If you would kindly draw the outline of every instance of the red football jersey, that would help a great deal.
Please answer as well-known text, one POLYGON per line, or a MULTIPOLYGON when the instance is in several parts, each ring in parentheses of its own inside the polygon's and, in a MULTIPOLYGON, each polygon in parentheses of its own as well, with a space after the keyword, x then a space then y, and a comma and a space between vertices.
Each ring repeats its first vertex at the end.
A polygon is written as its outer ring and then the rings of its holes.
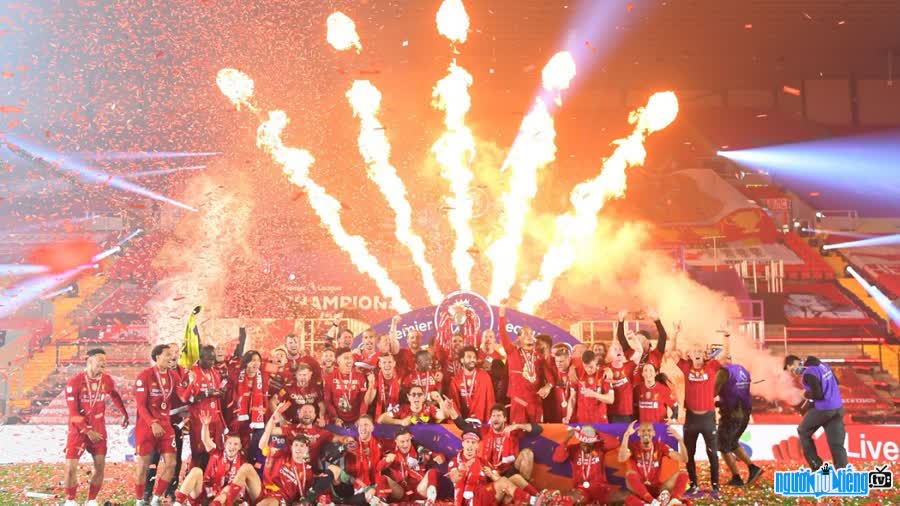
POLYGON ((580 443, 574 443, 567 446, 558 445, 554 452, 553 461, 560 462, 567 460, 571 463, 573 484, 576 487, 590 488, 591 485, 607 482, 605 468, 605 452, 618 447, 616 442, 610 446, 601 448, 596 444, 588 452, 582 449, 580 443), (587 482, 589 486, 583 486, 587 482))
POLYGON ((506 330, 506 318, 502 316, 499 320, 499 331, 503 346, 507 353, 507 362, 509 378, 508 394, 510 399, 519 398, 526 402, 539 404, 543 402, 537 392, 546 383, 545 372, 545 360, 536 349, 528 351, 514 344, 511 340, 506 330))
POLYGON ((574 420, 580 423, 603 422, 607 422, 607 405, 599 400, 592 397, 587 397, 585 393, 586 390, 596 391, 600 393, 605 393, 610 391, 610 383, 603 379, 602 371, 598 371, 591 375, 585 374, 580 377, 578 383, 574 385, 577 390, 576 405, 574 420))
POLYGON ((391 379, 385 379, 382 373, 379 370, 376 374, 376 379, 375 420, 385 412, 390 412, 392 417, 395 416, 400 406, 400 397, 401 383, 396 373, 396 371, 391 379))
POLYGON ((669 454, 670 447, 658 439, 654 439, 652 448, 646 452, 641 446, 640 441, 634 440, 629 442, 629 449, 631 453, 630 460, 630 464, 633 469, 638 472, 644 482, 648 482, 652 485, 657 486, 660 484, 660 474, 663 457, 669 454))
POLYGON ((691 411, 702 412, 714 409, 715 385, 715 377, 722 365, 716 360, 707 360, 700 369, 694 369, 691 360, 681 359, 676 363, 684 375, 685 381, 685 408, 691 411))
POLYGON ((107 374, 103 374, 95 380, 90 379, 84 371, 69 379, 66 388, 66 397, 69 417, 68 422, 69 432, 81 433, 90 430, 95 430, 102 435, 106 435, 105 409, 107 396, 111 399, 121 413, 126 414, 124 403, 116 388, 112 377, 107 374))
POLYGON ((364 395, 366 391, 366 376, 352 368, 350 374, 346 375, 337 370, 330 377, 325 389, 326 408, 335 416, 346 423, 354 423, 367 408, 364 404, 364 395))
POLYGON ((170 423, 170 411, 173 406, 173 401, 176 396, 175 389, 180 380, 178 373, 170 369, 161 372, 155 365, 144 370, 136 377, 135 388, 135 399, 137 407, 137 425, 149 432, 151 428, 151 424, 155 421, 165 426, 170 423))
POLYGON ((285 444, 286 448, 296 434, 301 434, 307 439, 309 451, 310 462, 316 463, 323 445, 333 440, 334 434, 327 430, 316 425, 305 427, 298 425, 284 425, 282 428, 282 435, 285 439, 285 444))
POLYGON ((633 414, 633 397, 635 385, 634 378, 634 373, 636 366, 632 361, 626 361, 620 369, 610 365, 608 367, 612 372, 613 376, 610 385, 614 392, 614 402, 608 406, 608 414, 621 416, 633 414))
POLYGON ((653 387, 649 388, 642 382, 636 389, 634 394, 638 396, 638 418, 641 423, 646 422, 665 422, 668 415, 667 408, 674 407, 675 399, 669 387, 659 382, 655 383, 653 387))
POLYGON ((263 491, 269 490, 275 492, 289 504, 301 501, 314 482, 314 473, 309 463, 295 463, 287 448, 275 454, 271 467, 267 466, 263 480, 263 491))
POLYGON ((238 471, 244 462, 241 452, 237 452, 236 456, 232 459, 228 459, 222 450, 214 449, 210 454, 208 463, 204 473, 204 487, 208 497, 214 497, 220 493, 225 486, 233 481, 238 471))
POLYGON ((299 408, 306 404, 309 404, 315 407, 318 415, 323 417, 324 413, 318 413, 319 406, 318 403, 324 399, 321 387, 319 387, 311 381, 305 386, 301 386, 293 382, 286 385, 276 394, 278 399, 277 403, 281 401, 290 401, 290 405, 283 414, 284 418, 291 423, 299 423, 299 408))
POLYGON ((378 464, 381 460, 385 451, 385 445, 373 436, 366 441, 362 441, 358 438, 349 446, 345 456, 345 468, 348 473, 356 479, 358 484, 366 486, 375 485, 375 470, 378 464))

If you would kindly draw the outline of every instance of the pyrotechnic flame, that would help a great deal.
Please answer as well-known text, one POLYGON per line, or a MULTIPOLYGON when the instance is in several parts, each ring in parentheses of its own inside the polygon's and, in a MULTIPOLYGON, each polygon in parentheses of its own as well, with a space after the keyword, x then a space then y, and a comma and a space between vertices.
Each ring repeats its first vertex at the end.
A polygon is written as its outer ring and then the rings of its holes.
MULTIPOLYGON (((340 218, 341 204, 321 186, 309 177, 309 169, 315 160, 308 151, 284 145, 281 136, 289 120, 285 112, 277 110, 269 112, 268 119, 259 126, 257 133, 257 145, 266 151, 279 164, 291 183, 305 190, 311 206, 338 246, 349 254, 351 261, 359 270, 372 278, 383 295, 390 300, 392 308, 399 312, 404 313, 411 310, 411 306, 403 297, 398 286, 390 278, 386 271, 369 251, 363 237, 349 234, 344 228, 340 218)), ((252 97, 253 81, 245 74, 233 69, 224 69, 219 72, 217 83, 223 93, 236 105, 244 105, 255 110, 250 101, 252 97)))
POLYGON ((405 186, 390 161, 390 145, 383 126, 377 117, 380 106, 381 94, 377 88, 368 81, 357 79, 347 93, 347 97, 354 111, 354 115, 360 119, 361 126, 358 140, 359 150, 367 165, 367 175, 377 185, 395 214, 395 234, 399 242, 405 245, 411 252, 413 261, 422 274, 424 286, 430 301, 434 304, 439 304, 443 297, 435 279, 432 267, 426 258, 426 250, 424 242, 412 229, 412 209, 406 197, 407 192, 405 186))
POLYGON ((473 176, 470 165, 475 153, 475 143, 471 130, 465 125, 465 116, 471 105, 468 89, 472 84, 472 76, 464 69, 452 62, 448 74, 438 82, 433 91, 433 107, 445 111, 445 122, 446 130, 433 146, 432 150, 441 169, 441 175, 449 182, 452 196, 447 199, 449 207, 448 218, 456 236, 454 247, 451 257, 459 288, 465 290, 471 290, 471 274, 474 264, 474 259, 468 250, 474 245, 474 239, 470 224, 473 213, 473 203, 469 193, 473 176))
POLYGON ((555 93, 555 102, 559 107, 561 104, 561 91, 568 89, 572 80, 576 74, 576 65, 574 59, 570 53, 566 51, 562 51, 555 54, 542 70, 542 82, 543 86, 547 91, 555 93))
POLYGON ((461 0, 444 0, 437 12, 436 19, 438 31, 441 35, 445 37, 454 43, 465 43, 467 39, 467 34, 469 27, 469 17, 461 0))
POLYGON ((223 68, 217 73, 216 82, 222 93, 239 109, 244 106, 251 110, 256 111, 256 108, 249 101, 253 94, 254 90, 254 82, 250 77, 237 69, 229 68, 223 68))
POLYGON ((661 92, 653 95, 644 108, 640 108, 630 114, 629 121, 635 128, 628 137, 613 142, 617 146, 613 153, 603 164, 600 174, 593 178, 578 184, 570 194, 570 200, 574 209, 557 217, 554 241, 542 261, 539 278, 529 284, 518 306, 519 311, 531 313, 551 295, 554 281, 574 264, 576 257, 576 248, 579 243, 593 234, 598 222, 597 214, 609 199, 622 197, 626 189, 626 168, 644 163, 646 155, 644 143, 647 136, 668 126, 678 114, 678 102, 674 92, 661 92))
POLYGON ((357 54, 361 52, 362 48, 359 36, 356 31, 356 27, 353 20, 341 12, 338 11, 331 14, 327 19, 327 42, 339 51, 345 51, 355 46, 357 54))
MULTIPOLYGON (((493 270, 489 302, 496 304, 508 297, 515 278, 519 252, 523 237, 525 219, 537 190, 537 172, 555 160, 556 151, 554 122, 542 99, 537 99, 535 105, 523 121, 519 133, 503 166, 503 170, 510 168, 510 188, 502 197, 504 213, 501 219, 502 235, 490 245, 486 252, 491 261, 493 270)), ((569 85, 568 79, 574 78, 574 67, 569 68, 566 57, 558 53, 548 62, 543 71, 545 83, 554 86, 547 91, 566 89, 569 85)))

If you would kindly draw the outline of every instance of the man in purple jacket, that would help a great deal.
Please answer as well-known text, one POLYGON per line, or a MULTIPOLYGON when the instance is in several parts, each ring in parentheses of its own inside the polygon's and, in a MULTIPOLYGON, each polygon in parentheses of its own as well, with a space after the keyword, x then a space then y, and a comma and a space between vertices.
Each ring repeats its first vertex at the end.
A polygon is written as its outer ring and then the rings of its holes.
POLYGON ((847 453, 844 445, 846 434, 844 422, 844 412, 837 378, 829 366, 813 356, 808 356, 805 362, 795 355, 787 355, 784 362, 784 368, 797 376, 801 376, 805 399, 813 406, 807 411, 798 427, 798 434, 805 457, 811 469, 819 469, 824 463, 817 453, 812 437, 819 427, 824 427, 826 437, 835 468, 843 468, 847 466, 847 453))

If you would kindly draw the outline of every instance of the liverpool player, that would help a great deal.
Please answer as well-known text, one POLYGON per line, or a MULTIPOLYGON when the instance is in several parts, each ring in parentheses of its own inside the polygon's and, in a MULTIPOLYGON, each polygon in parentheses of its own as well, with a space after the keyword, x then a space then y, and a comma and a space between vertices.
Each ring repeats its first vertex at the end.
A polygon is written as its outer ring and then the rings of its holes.
POLYGON ((375 374, 375 386, 376 394, 374 406, 374 414, 376 419, 385 413, 396 414, 400 406, 400 398, 401 382, 396 370, 396 360, 392 354, 382 352, 378 359, 378 370, 375 374))
POLYGON ((475 431, 466 431, 461 435, 462 449, 450 462, 448 476, 454 485, 454 506, 493 506, 497 504, 503 504, 506 496, 515 503, 535 503, 527 493, 520 489, 485 462, 480 455, 481 435, 475 431))
POLYGON ((432 398, 428 399, 426 397, 423 388, 417 385, 413 385, 409 389, 407 393, 408 402, 403 404, 395 413, 385 412, 377 419, 378 423, 382 423, 407 426, 419 423, 439 423, 448 417, 442 408, 437 405, 442 402, 436 390, 431 392, 432 398))
POLYGON ((373 372, 368 374, 368 378, 358 371, 354 366, 353 352, 348 348, 343 348, 336 351, 338 367, 325 386, 325 402, 329 420, 333 419, 338 426, 351 425, 367 410, 369 404, 375 400, 376 391, 373 372))
POLYGON ((672 505, 681 504, 680 499, 689 480, 687 473, 679 470, 663 482, 660 474, 664 458, 668 458, 683 464, 687 459, 685 444, 677 430, 671 425, 667 427, 667 433, 676 439, 679 447, 678 452, 658 439, 654 439, 655 431, 652 423, 642 422, 636 430, 637 422, 632 422, 626 430, 619 447, 618 458, 620 463, 630 462, 630 469, 625 475, 627 489, 630 493, 625 500, 626 506, 642 506, 647 503, 654 503, 658 498, 658 503, 672 505), (630 437, 637 431, 639 437, 639 441, 630 441, 630 437))
POLYGON ((161 456, 157 466, 156 477, 151 504, 156 505, 168 486, 173 475, 175 464, 175 433, 170 421, 170 411, 174 397, 174 391, 180 380, 177 372, 172 370, 172 365, 175 361, 175 355, 170 345, 160 344, 152 347, 151 358, 155 365, 142 371, 138 376, 135 383, 135 398, 137 410, 137 420, 135 428, 135 443, 137 479, 135 486, 136 506, 144 506, 145 481, 152 454, 156 452, 161 456))
POLYGON ((215 362, 215 349, 211 346, 202 346, 200 350, 198 362, 192 366, 176 390, 181 400, 189 405, 190 417, 190 437, 192 466, 205 468, 209 456, 201 437, 200 433, 202 426, 200 414, 205 412, 210 416, 210 422, 207 428, 211 439, 217 447, 221 447, 224 442, 223 438, 225 427, 221 404, 224 393, 222 379, 214 366, 215 362))
POLYGON ((562 463, 570 461, 572 469, 573 488, 565 495, 570 497, 575 504, 605 504, 622 502, 628 494, 625 490, 616 490, 607 482, 605 460, 606 454, 618 448, 619 442, 616 438, 602 433, 598 434, 594 427, 587 425, 579 429, 570 428, 563 442, 557 446, 553 453, 552 458, 555 462, 562 463), (574 436, 578 440, 574 444, 568 444, 574 436))
POLYGON ((476 368, 477 356, 476 349, 472 346, 466 346, 460 351, 459 358, 462 368, 451 379, 449 391, 449 397, 455 404, 464 418, 473 418, 484 422, 490 418, 490 409, 495 403, 494 393, 490 375, 486 371, 476 368))
POLYGON ((548 396, 553 386, 547 379, 545 372, 545 361, 535 348, 536 341, 533 330, 526 326, 521 327, 518 340, 518 345, 513 344, 506 330, 506 308, 502 303, 499 307, 499 329, 502 343, 508 357, 507 361, 509 376, 509 396, 511 401, 510 420, 514 423, 541 423, 543 419, 542 400, 548 396))
POLYGON ((300 362, 296 368, 293 381, 284 386, 270 401, 270 407, 274 408, 283 401, 289 401, 290 405, 284 413, 284 418, 290 423, 294 424, 299 423, 299 411, 300 407, 307 404, 315 407, 317 415, 324 425, 325 414, 324 397, 321 387, 313 382, 314 373, 312 368, 304 362, 300 362))
POLYGON ((300 364, 305 364, 310 367, 312 374, 312 380, 313 384, 320 385, 322 380, 320 367, 316 359, 309 354, 305 349, 301 348, 299 340, 297 336, 293 334, 289 334, 285 336, 285 342, 284 346, 287 353, 287 367, 292 373, 296 371, 300 364))
POLYGON ((482 437, 480 457, 492 468, 496 470, 518 487, 524 489, 531 495, 535 496, 539 493, 528 483, 532 474, 534 462, 534 453, 530 448, 520 449, 520 440, 527 433, 537 436, 544 430, 537 424, 507 424, 505 406, 497 404, 492 407, 488 425, 477 425, 471 424, 462 418, 450 402, 445 402, 446 408, 456 425, 462 430, 466 430, 479 432, 482 437))
POLYGON ((309 463, 309 448, 304 436, 296 434, 289 445, 272 456, 272 465, 267 467, 263 479, 263 491, 255 506, 275 506, 290 505, 297 502, 314 503, 319 496, 330 488, 333 477, 329 471, 323 476, 317 477, 309 463))
POLYGON ((634 354, 632 360, 626 360, 622 347, 614 342, 610 347, 609 352, 610 357, 608 368, 612 374, 610 385, 614 394, 614 401, 608 408, 608 418, 611 423, 629 423, 635 419, 634 406, 635 373, 636 363, 640 359, 634 354))
POLYGON ((431 354, 426 350, 420 349, 416 354, 415 358, 416 364, 416 369, 411 373, 405 377, 403 382, 404 388, 409 389, 413 384, 423 388, 427 396, 430 396, 432 392, 441 392, 443 378, 443 374, 439 371, 434 373, 431 354))
POLYGON ((552 408, 545 413, 545 422, 550 423, 560 423, 565 419, 568 411, 570 398, 574 390, 575 379, 574 368, 572 364, 570 346, 564 343, 558 343, 552 347, 551 354, 553 361, 549 366, 553 380, 553 390, 548 398, 552 400, 552 408))
POLYGON ((127 427, 129 421, 123 400, 117 391, 113 379, 105 373, 106 353, 101 349, 92 349, 87 352, 86 368, 84 372, 75 375, 66 383, 66 397, 68 409, 68 434, 66 447, 65 486, 66 499, 65 506, 74 506, 77 493, 77 468, 80 457, 86 451, 91 454, 93 461, 93 472, 90 483, 87 506, 97 506, 96 498, 103 484, 107 443, 105 416, 106 401, 107 395, 123 415, 122 428, 127 427))
POLYGON ((225 439, 224 448, 220 450, 212 438, 209 430, 214 420, 210 412, 204 411, 197 415, 201 426, 199 431, 204 450, 208 455, 208 461, 204 467, 195 466, 188 472, 175 495, 175 506, 194 504, 201 504, 204 497, 219 500, 219 504, 233 504, 234 500, 242 496, 245 488, 251 499, 257 498, 261 491, 261 485, 257 474, 251 465, 247 464, 242 456, 240 438, 238 434, 229 434, 225 439))
POLYGON ((712 488, 711 494, 715 499, 719 492, 719 468, 714 405, 715 387, 715 379, 721 365, 716 359, 707 359, 702 349, 695 347, 679 358, 677 365, 683 374, 685 382, 685 393, 684 402, 686 411, 684 427, 684 437, 688 452, 687 469, 690 479, 690 488, 686 495, 691 497, 699 494, 695 460, 696 444, 699 435, 703 436, 710 467, 710 476, 712 488))
POLYGON ((578 378, 568 404, 566 417, 562 423, 569 423, 570 419, 582 424, 595 422, 606 423, 606 405, 612 403, 614 399, 614 394, 610 386, 611 372, 607 372, 605 377, 599 366, 599 359, 593 351, 587 350, 582 356, 584 372, 578 378))
POLYGON ((345 455, 344 466, 348 474, 354 477, 354 482, 349 491, 337 487, 338 495, 342 497, 348 496, 354 489, 359 490, 375 485, 377 463, 381 461, 385 447, 373 434, 374 430, 374 421, 371 416, 364 414, 356 421, 357 436, 347 443, 347 449, 345 455))
POLYGON ((408 429, 402 428, 395 434, 393 450, 385 453, 378 465, 376 473, 377 495, 384 498, 389 498, 395 501, 424 499, 426 506, 433 506, 437 497, 438 474, 435 464, 440 464, 443 459, 441 455, 436 455, 432 458, 431 452, 421 448, 417 451, 413 446, 412 436, 408 429))

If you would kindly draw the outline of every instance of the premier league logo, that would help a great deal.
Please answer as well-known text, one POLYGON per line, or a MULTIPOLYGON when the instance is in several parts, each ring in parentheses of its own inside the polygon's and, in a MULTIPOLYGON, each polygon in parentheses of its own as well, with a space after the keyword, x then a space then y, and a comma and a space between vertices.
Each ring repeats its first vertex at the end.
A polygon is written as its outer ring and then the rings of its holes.
POLYGON ((437 331, 435 343, 438 348, 448 349, 453 335, 462 333, 466 345, 472 345, 477 347, 480 343, 480 336, 482 329, 489 329, 493 327, 494 321, 493 312, 487 300, 477 293, 461 290, 447 295, 444 299, 435 309, 434 321, 437 331))

